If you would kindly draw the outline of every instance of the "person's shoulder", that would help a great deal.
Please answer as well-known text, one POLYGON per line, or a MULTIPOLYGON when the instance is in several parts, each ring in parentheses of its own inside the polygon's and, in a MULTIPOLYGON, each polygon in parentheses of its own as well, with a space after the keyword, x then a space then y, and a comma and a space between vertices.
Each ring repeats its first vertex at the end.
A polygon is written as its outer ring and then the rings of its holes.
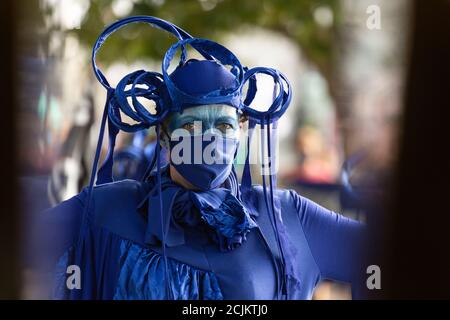
MULTIPOLYGON (((288 213, 295 213, 303 223, 306 218, 314 218, 319 215, 322 215, 328 218, 335 218, 336 213, 329 209, 325 208, 313 201, 308 198, 301 195, 295 190, 290 188, 277 188, 274 192, 278 199, 279 199, 283 214, 288 213)), ((263 186, 259 185, 253 185, 252 190, 257 196, 259 202, 264 201, 264 191, 263 186)), ((266 190, 268 200, 270 196, 270 190, 268 187, 266 190)))
MULTIPOLYGON (((128 179, 116 181, 95 186, 93 189, 93 196, 95 199, 95 201, 105 201, 108 203, 113 203, 123 201, 124 199, 128 199, 138 197, 144 192, 145 184, 139 181, 128 179)), ((87 193, 87 188, 83 191, 87 193)))
MULTIPOLYGON (((142 183, 134 180, 122 180, 115 182, 107 183, 99 185, 93 187, 92 192, 92 201, 99 203, 108 204, 108 206, 114 206, 117 202, 121 202, 138 197, 143 191, 143 187, 142 183)), ((77 194, 64 201, 55 206, 44 211, 43 215, 51 218, 70 215, 78 216, 83 210, 87 203, 89 196, 89 187, 86 186, 77 194)))
MULTIPOLYGON (((280 203, 283 214, 297 213, 301 204, 301 198, 295 190, 288 188, 275 188, 274 191, 274 196, 276 196, 280 203)), ((266 192, 264 190, 263 185, 256 184, 252 186, 252 193, 254 193, 256 201, 259 203, 259 208, 265 202, 264 197, 266 193, 268 201, 270 201, 270 188, 266 186, 266 192)))
MULTIPOLYGON (((294 190, 289 188, 278 188, 274 189, 274 195, 275 195, 282 201, 286 202, 291 202, 295 201, 297 197, 299 197, 298 193, 294 190)), ((264 197, 264 191, 263 186, 258 184, 254 184, 253 186, 252 184, 252 191, 260 197, 264 197)), ((270 190, 270 187, 266 187, 266 191, 269 197, 270 190)))
POLYGON ((145 196, 145 190, 149 188, 147 183, 133 180, 121 180, 94 186, 90 195, 88 186, 84 187, 80 193, 56 206, 44 215, 46 219, 41 219, 44 223, 39 224, 46 226, 46 230, 61 230, 66 248, 75 241, 83 220, 83 216, 88 215, 93 226, 107 229, 113 233, 132 240, 141 239, 142 219, 138 209, 140 203, 145 196))
POLYGON ((138 205, 145 195, 147 190, 145 183, 135 180, 127 179, 108 183, 107 183, 94 187, 92 196, 93 208, 95 212, 96 218, 101 218, 101 216, 106 215, 112 216, 116 212, 132 212, 136 211, 138 205))

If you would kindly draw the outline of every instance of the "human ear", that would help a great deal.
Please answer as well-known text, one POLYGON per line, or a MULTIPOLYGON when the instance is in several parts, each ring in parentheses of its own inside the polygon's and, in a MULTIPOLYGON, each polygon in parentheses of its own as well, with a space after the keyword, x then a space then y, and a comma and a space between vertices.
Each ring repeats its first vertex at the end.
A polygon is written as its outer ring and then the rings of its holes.
POLYGON ((242 114, 238 115, 239 128, 242 129, 244 125, 248 120, 248 116, 245 114, 242 114))

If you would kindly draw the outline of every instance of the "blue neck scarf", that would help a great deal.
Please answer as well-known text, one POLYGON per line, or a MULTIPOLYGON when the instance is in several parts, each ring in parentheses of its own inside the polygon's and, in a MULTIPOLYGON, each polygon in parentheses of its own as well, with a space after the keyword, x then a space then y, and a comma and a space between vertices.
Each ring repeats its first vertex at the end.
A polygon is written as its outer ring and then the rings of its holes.
POLYGON ((161 177, 161 187, 164 212, 160 213, 159 199, 156 181, 152 175, 148 181, 149 192, 139 205, 140 212, 145 212, 146 219, 153 222, 148 224, 144 241, 149 244, 160 245, 163 238, 160 226, 162 216, 167 223, 164 227, 166 246, 173 246, 183 245, 185 241, 185 228, 195 228, 206 233, 209 239, 217 244, 221 251, 229 251, 235 249, 245 242, 246 236, 251 229, 257 227, 256 220, 256 214, 247 210, 239 198, 239 195, 235 193, 229 180, 233 178, 233 173, 222 186, 206 191, 194 191, 186 189, 175 183, 170 177, 169 166, 162 168, 161 177))

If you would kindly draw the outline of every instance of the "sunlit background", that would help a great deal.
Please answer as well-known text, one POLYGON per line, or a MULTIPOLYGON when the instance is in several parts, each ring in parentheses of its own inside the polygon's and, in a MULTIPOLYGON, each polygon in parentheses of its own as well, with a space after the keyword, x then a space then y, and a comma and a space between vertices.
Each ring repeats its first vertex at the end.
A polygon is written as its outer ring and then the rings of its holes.
MULTIPOLYGON (((293 189, 326 207, 354 218, 365 220, 364 204, 351 194, 358 186, 373 193, 380 192, 383 181, 389 177, 389 169, 396 152, 397 127, 400 117, 401 95, 404 75, 406 36, 409 8, 409 1, 367 0, 245 0, 194 0, 180 1, 158 0, 43 0, 27 2, 21 9, 22 22, 19 33, 23 54, 20 58, 20 111, 18 119, 21 184, 26 199, 22 204, 26 212, 37 213, 75 195, 88 183, 106 93, 93 74, 90 60, 91 50, 96 38, 106 26, 119 19, 131 15, 152 15, 172 22, 196 37, 208 38, 221 43, 233 51, 247 67, 265 66, 276 68, 285 74, 292 84, 294 94, 291 107, 279 123, 279 186, 293 189), (378 11, 380 19, 379 29, 369 24, 378 11)), ((97 58, 111 84, 115 85, 125 74, 138 69, 160 71, 161 57, 176 39, 143 23, 123 28, 107 40, 97 58)), ((151 130, 142 137, 121 133, 117 148, 122 150, 133 145, 146 156, 155 134, 151 130)), ((349 289, 343 284, 325 282, 316 291, 314 299, 350 299, 349 289)), ((26 280, 22 292, 24 299, 42 296, 39 281, 33 274, 33 270, 24 270, 26 280)))

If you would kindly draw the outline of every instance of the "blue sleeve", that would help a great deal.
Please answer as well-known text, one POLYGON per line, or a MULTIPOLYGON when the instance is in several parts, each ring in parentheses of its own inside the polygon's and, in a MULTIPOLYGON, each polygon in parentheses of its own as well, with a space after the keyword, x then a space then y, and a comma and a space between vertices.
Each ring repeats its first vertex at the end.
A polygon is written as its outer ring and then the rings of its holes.
POLYGON ((25 264, 43 271, 48 271, 52 269, 61 255, 69 248, 73 245, 78 238, 79 229, 81 224, 85 197, 86 199, 85 190, 83 192, 67 200, 52 208, 46 210, 33 217, 29 221, 29 227, 28 244, 25 250, 25 264))
POLYGON ((362 223, 345 217, 321 206, 314 202, 297 194, 295 191, 291 191, 303 230, 307 241, 313 256, 319 269, 321 278, 351 283, 354 290, 361 285, 360 281, 362 258, 362 252, 365 226, 362 223))

